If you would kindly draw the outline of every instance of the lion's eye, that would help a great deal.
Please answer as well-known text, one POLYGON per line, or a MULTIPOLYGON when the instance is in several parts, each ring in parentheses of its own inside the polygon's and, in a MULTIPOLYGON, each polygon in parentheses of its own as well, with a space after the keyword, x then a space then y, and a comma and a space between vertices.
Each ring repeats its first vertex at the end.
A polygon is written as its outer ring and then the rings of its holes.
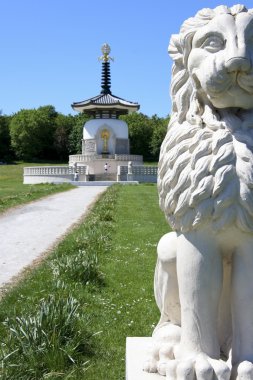
POLYGON ((209 52, 213 53, 218 52, 218 51, 223 49, 225 45, 225 41, 220 37, 216 36, 211 36, 207 38, 206 38, 204 42, 202 43, 201 47, 209 52))

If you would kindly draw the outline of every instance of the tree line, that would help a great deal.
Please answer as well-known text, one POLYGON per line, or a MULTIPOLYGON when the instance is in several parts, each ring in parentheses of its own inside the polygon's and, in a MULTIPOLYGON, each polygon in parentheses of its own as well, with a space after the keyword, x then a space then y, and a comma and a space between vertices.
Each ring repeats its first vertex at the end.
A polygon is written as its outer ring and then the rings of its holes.
MULTIPOLYGON (((91 118, 86 114, 70 115, 65 115, 56 111, 54 106, 50 105, 40 107, 36 109, 23 109, 16 113, 10 116, 0 114, 0 161, 6 162, 15 160, 34 161, 44 161, 48 160, 66 162, 70 154, 77 154, 81 153, 81 143, 84 123, 91 118)), ((155 115, 151 117, 141 113, 133 113, 120 118, 128 123, 131 154, 138 154, 143 155, 145 161, 157 161, 159 157, 160 146, 166 133, 169 117, 162 118, 155 115)))

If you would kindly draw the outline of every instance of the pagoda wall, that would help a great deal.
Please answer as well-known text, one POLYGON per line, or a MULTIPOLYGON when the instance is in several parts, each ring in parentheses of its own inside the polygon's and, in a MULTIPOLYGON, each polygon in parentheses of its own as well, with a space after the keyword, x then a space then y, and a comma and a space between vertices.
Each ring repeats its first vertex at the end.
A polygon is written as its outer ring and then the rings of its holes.
POLYGON ((82 153, 86 155, 91 155, 102 154, 104 149, 104 140, 102 137, 102 131, 107 130, 109 137, 106 142, 107 148, 109 154, 129 154, 128 126, 126 122, 116 119, 92 119, 85 123, 83 130, 82 153))

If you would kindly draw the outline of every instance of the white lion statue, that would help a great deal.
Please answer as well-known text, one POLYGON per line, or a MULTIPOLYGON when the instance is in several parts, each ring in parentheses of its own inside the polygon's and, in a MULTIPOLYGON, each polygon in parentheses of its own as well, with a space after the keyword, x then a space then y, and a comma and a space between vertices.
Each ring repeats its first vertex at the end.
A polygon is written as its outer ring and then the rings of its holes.
POLYGON ((214 9, 204 9, 183 23, 179 34, 171 37, 169 52, 174 62, 172 72, 172 91, 173 110, 167 134, 161 148, 159 167, 158 186, 161 207, 174 232, 164 235, 158 245, 158 259, 155 276, 155 297, 161 313, 161 319, 153 334, 153 345, 143 368, 149 372, 158 372, 171 380, 226 380, 230 379, 253 380, 253 89, 253 11, 240 4, 232 7, 220 6, 214 9))

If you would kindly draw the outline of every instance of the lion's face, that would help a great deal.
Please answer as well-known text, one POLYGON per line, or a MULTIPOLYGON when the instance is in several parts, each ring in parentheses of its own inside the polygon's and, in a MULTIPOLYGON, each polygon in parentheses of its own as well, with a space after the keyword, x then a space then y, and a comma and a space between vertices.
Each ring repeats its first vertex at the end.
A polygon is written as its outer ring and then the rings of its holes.
POLYGON ((226 108, 235 107, 247 109, 253 108, 253 14, 242 12, 235 16, 231 14, 227 13, 218 14, 207 24, 198 29, 195 34, 192 41, 192 48, 189 55, 187 66, 193 85, 202 96, 207 97, 214 107, 219 108, 226 108))
POLYGON ((171 37, 169 48, 169 52, 174 62, 173 67, 171 89, 173 109, 168 130, 161 148, 158 177, 158 184, 160 205, 173 229, 183 232, 187 232, 209 223, 217 231, 233 225, 245 232, 252 232, 253 220, 253 9, 248 9, 242 5, 236 5, 232 7, 220 6, 214 9, 205 8, 183 23, 180 33, 171 37))

